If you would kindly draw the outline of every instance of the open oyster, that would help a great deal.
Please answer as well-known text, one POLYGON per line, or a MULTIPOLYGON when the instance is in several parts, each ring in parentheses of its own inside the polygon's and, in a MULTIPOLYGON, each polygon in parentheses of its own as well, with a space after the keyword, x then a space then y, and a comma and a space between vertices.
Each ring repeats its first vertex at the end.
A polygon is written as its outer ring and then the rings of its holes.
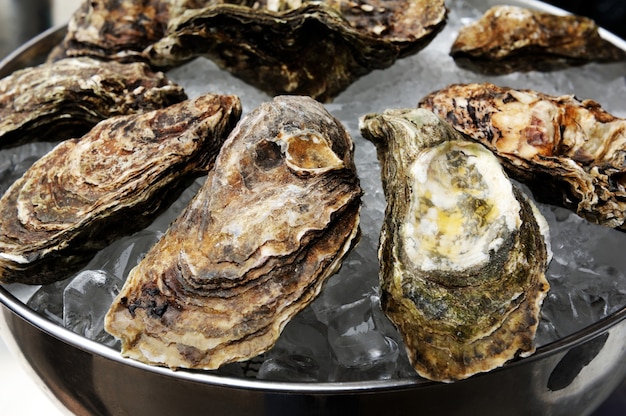
POLYGON ((66 35, 61 43, 49 54, 48 61, 54 61, 67 57, 90 56, 105 60, 114 60, 125 62, 145 59, 142 52, 146 47, 160 39, 164 34, 169 20, 175 16, 180 15, 186 10, 204 6, 218 0, 94 0, 85 0, 70 18, 66 35))
POLYGON ((307 95, 322 101, 329 101, 358 78, 375 69, 390 67, 397 59, 416 52, 425 46, 445 24, 446 10, 443 0, 397 0, 389 1, 375 0, 354 2, 341 0, 321 1, 241 1, 220 2, 202 9, 190 11, 170 21, 166 36, 146 50, 152 64, 158 67, 176 66, 198 56, 205 56, 243 80, 271 95, 284 94, 307 95))
POLYGON ((498 156, 511 176, 527 184, 537 198, 549 203, 566 207, 592 222, 626 231, 626 164, 624 160, 626 149, 626 120, 615 117, 603 110, 597 102, 590 100, 579 100, 573 96, 553 96, 530 90, 518 90, 487 83, 474 84, 456 84, 432 93, 422 99, 418 106, 429 109, 445 118, 458 130, 486 146, 498 156))
POLYGON ((448 382, 466 378, 476 373, 490 370, 519 355, 525 356, 534 352, 533 340, 539 320, 540 307, 549 287, 545 274, 550 254, 546 244, 547 222, 525 196, 511 184, 494 155, 480 144, 467 140, 432 112, 422 109, 401 109, 363 116, 359 122, 362 134, 376 145, 387 204, 379 248, 382 308, 402 334, 410 361, 420 375, 433 380, 448 382))
POLYGON ((54 63, 21 69, 0 80, 0 147, 6 147, 33 141, 52 141, 81 136, 100 121, 111 116, 138 113, 165 107, 187 98, 183 88, 170 81, 160 72, 154 72, 144 63, 123 64, 106 62, 84 57, 63 59, 54 63))
POLYGON ((319 103, 308 97, 278 97, 245 116, 230 135, 200 191, 159 241, 132 271, 104 320, 106 330, 122 341, 122 354, 144 362, 172 367, 214 369, 225 363, 248 359, 270 348, 288 321, 316 297, 326 279, 338 270, 345 256, 357 240, 361 193, 353 159, 353 144, 347 132, 319 103))
POLYGON ((101 122, 82 138, 66 140, 45 155, 8 189, 0 201, 0 281, 6 283, 14 282, 40 284, 62 279, 117 237, 134 232, 144 227, 179 193, 183 181, 203 173, 215 157, 228 133, 240 115, 241 108, 237 97, 208 94, 192 101, 187 101, 140 115, 114 117, 101 122))
POLYGON ((626 59, 625 52, 600 36, 596 23, 589 18, 573 15, 559 15, 512 6, 493 6, 477 21, 462 28, 452 46, 450 53, 459 65, 485 73, 502 74, 516 71, 551 70, 573 65, 581 65, 592 61, 607 62, 626 59))

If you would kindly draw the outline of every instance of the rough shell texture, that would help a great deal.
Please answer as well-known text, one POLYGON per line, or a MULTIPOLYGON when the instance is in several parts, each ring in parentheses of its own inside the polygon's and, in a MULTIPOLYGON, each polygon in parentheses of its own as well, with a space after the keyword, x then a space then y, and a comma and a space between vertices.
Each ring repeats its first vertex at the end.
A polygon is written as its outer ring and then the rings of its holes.
POLYGON ((374 142, 380 159, 383 184, 387 205, 379 246, 382 309, 402 333, 410 361, 421 376, 434 380, 450 382, 498 367, 519 355, 528 355, 534 352, 533 340, 539 320, 540 307, 549 287, 545 274, 550 254, 546 244, 547 224, 534 206, 512 185, 495 156, 480 144, 465 139, 440 118, 425 109, 407 109, 363 116, 360 125, 363 136, 374 142))
POLYGON ((482 143, 497 154, 511 176, 528 184, 538 199, 570 208, 589 221, 622 230, 626 230, 626 164, 623 157, 626 147, 626 120, 615 117, 603 110, 597 102, 590 100, 581 101, 572 96, 552 96, 529 90, 517 90, 488 83, 452 85, 430 94, 420 102, 420 106, 431 110, 448 120, 457 130, 482 143))
POLYGON ((198 56, 205 56, 243 80, 272 95, 282 94, 307 95, 322 101, 329 101, 358 78, 373 70, 389 67, 399 58, 416 52, 428 44, 445 23, 447 11, 442 0, 405 0, 383 1, 376 0, 368 2, 335 1, 329 2, 248 2, 216 4, 201 10, 192 11, 170 21, 167 36, 146 50, 151 63, 157 67, 171 67, 198 56))
POLYGON ((357 239, 361 192, 355 170, 351 138, 341 125, 317 102, 307 97, 278 97, 248 114, 238 125, 227 141, 204 185, 190 204, 130 275, 104 321, 107 331, 121 339, 123 355, 148 363, 176 367, 214 369, 225 363, 251 358, 271 347, 290 318, 315 298, 326 279, 337 271, 343 259, 357 239))
POLYGON ((53 61, 67 57, 90 56, 105 60, 115 60, 125 62, 145 59, 142 54, 143 49, 161 38, 164 34, 169 20, 189 9, 201 7, 216 0, 141 0, 137 1, 125 0, 85 0, 77 10, 72 15, 68 24, 68 31, 63 41, 50 53, 48 60, 53 61))
POLYGON ((230 130, 238 119, 241 111, 239 100, 232 96, 206 95, 192 101, 187 101, 140 115, 114 117, 101 122, 82 138, 64 141, 39 160, 19 179, 9 189, 0 200, 0 281, 40 284, 62 279, 117 237, 134 232, 146 226, 156 215, 181 189, 182 181, 203 173, 215 157, 230 130))
POLYGON ((552 70, 574 65, 580 65, 593 61, 608 62, 626 59, 626 53, 600 36, 597 25, 589 18, 572 15, 558 15, 512 6, 494 6, 485 13, 481 19, 461 29, 451 48, 451 54, 460 66, 465 66, 483 73, 502 74, 517 71, 544 70, 552 70))
POLYGON ((170 81, 160 72, 153 72, 145 63, 121 64, 113 62, 103 62, 89 58, 70 58, 20 70, 0 80, 0 148, 32 141, 46 140, 53 141, 81 136, 100 121, 111 116, 138 113, 165 107, 186 99, 184 89, 170 81))

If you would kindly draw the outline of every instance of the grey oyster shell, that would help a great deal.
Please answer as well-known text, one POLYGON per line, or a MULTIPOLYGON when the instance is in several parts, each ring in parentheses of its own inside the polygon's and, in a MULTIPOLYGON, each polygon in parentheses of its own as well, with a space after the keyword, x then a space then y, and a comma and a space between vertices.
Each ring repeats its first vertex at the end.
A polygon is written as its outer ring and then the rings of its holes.
POLYGON ((331 100, 358 78, 374 70, 388 68, 399 58, 415 53, 428 44, 444 25, 447 12, 443 0, 396 0, 390 1, 372 0, 367 2, 337 1, 320 2, 298 1, 293 2, 237 1, 220 2, 203 9, 190 11, 170 21, 166 36, 147 49, 146 53, 154 66, 165 68, 175 66, 199 56, 210 58, 222 68, 270 95, 289 94, 310 96, 323 102, 331 100))
POLYGON ((486 146, 497 155, 511 176, 528 185, 537 199, 568 208, 590 221, 623 231, 626 230, 626 163, 623 156, 626 151, 626 120, 614 116, 603 110, 600 104, 592 100, 580 100, 573 96, 554 96, 531 90, 519 90, 487 83, 473 84, 455 84, 431 93, 420 101, 419 106, 430 110, 443 117, 459 131, 486 146))
POLYGON ((601 37, 596 23, 587 17, 572 15, 558 15, 520 7, 500 5, 492 7, 478 20, 462 28, 452 46, 450 52, 459 66, 469 68, 485 74, 503 74, 519 71, 541 70, 545 71, 594 62, 612 62, 626 59, 626 52, 601 37))
POLYGON ((316 297, 327 278, 334 274, 359 236, 360 189, 353 158, 353 143, 347 131, 317 102, 308 97, 289 96, 277 98, 260 106, 243 118, 229 137, 200 191, 157 243, 131 272, 123 288, 105 318, 105 329, 122 341, 122 355, 147 363, 177 368, 215 369, 225 363, 249 359, 273 346, 285 324, 316 297))
POLYGON ((138 115, 113 117, 101 122, 82 138, 63 141, 39 160, 9 188, 0 200, 0 282, 9 283, 45 284, 68 277, 67 273, 76 271, 98 251, 117 238, 143 228, 182 191, 185 180, 204 174, 214 159, 226 137, 240 116, 241 109, 238 97, 207 94, 196 99, 138 115))
POLYGON ((493 154, 480 144, 465 139, 432 112, 422 109, 401 109, 363 116, 359 122, 362 134, 376 145, 387 206, 381 233, 379 251, 382 309, 401 332, 411 364, 420 375, 432 380, 451 382, 493 369, 520 355, 525 356, 534 352, 533 340, 539 320, 540 308, 549 286, 544 274, 551 255, 546 243, 547 223, 531 202, 511 183, 493 154))
POLYGON ((216 1, 213 0, 85 0, 70 18, 66 35, 60 45, 53 49, 48 57, 48 61, 51 62, 68 57, 89 56, 104 60, 114 60, 122 62, 146 60, 142 52, 146 47, 160 39, 165 33, 169 20, 181 14, 186 10, 201 7, 216 1))
POLYGON ((97 123, 112 116, 138 113, 158 109, 187 99, 183 88, 168 80, 163 73, 153 71, 144 63, 122 64, 114 62, 104 62, 85 57, 64 59, 50 64, 44 64, 19 70, 0 80, 0 147, 7 147, 33 141, 54 141, 82 136, 97 123))

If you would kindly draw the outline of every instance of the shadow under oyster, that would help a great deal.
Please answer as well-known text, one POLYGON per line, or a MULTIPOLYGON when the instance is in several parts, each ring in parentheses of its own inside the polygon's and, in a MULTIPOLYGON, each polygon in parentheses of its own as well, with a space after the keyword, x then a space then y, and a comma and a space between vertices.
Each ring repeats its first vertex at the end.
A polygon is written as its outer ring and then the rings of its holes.
POLYGON ((170 21, 166 36, 145 50, 154 67, 166 68, 179 65, 195 57, 204 56, 214 61, 219 66, 252 85, 271 95, 288 94, 310 96, 323 102, 331 100, 358 78, 374 70, 388 68, 398 59, 417 52, 427 45, 445 24, 447 11, 443 0, 397 0, 387 1, 375 0, 354 2, 341 0, 321 1, 268 1, 245 0, 220 2, 201 9, 190 11, 170 21))
POLYGON ((488 74, 504 74, 512 72, 537 70, 548 71, 575 65, 580 65, 594 61, 603 62, 612 62, 626 59, 626 52, 601 37, 596 23, 587 17, 572 15, 560 15, 508 5, 499 5, 491 8, 478 20, 462 28, 452 46, 450 54, 460 66, 488 74))
POLYGON ((144 63, 121 64, 114 62, 104 62, 87 57, 66 59, 19 70, 0 80, 0 148, 13 146, 34 141, 55 141, 82 136, 97 123, 112 116, 140 113, 165 107, 187 99, 184 89, 171 81, 162 73, 153 71, 144 63))
POLYGON ((518 356, 527 356, 534 352, 533 340, 539 321, 540 308, 549 286, 544 274, 551 255, 546 243, 547 223, 532 203, 511 183, 494 155, 480 144, 467 140, 432 112, 422 109, 401 109, 363 116, 359 126, 364 137, 376 145, 387 206, 381 233, 379 251, 382 308, 402 334, 410 362, 421 376, 432 380, 450 382, 493 369, 518 356))
POLYGON ((141 262, 133 269, 105 319, 105 330, 122 341, 122 354, 143 362, 177 368, 215 369, 225 363, 249 359, 272 347, 286 323, 316 297, 325 281, 336 272, 359 236, 360 189, 353 158, 353 143, 347 131, 317 102, 308 97, 278 97, 260 106, 243 118, 229 137, 200 191, 141 262))
POLYGON ((591 222, 626 231, 626 162, 623 157, 626 150, 626 120, 614 116, 603 110, 600 104, 592 100, 580 100, 571 95, 554 96, 531 90, 520 90, 487 83, 468 84, 455 84, 429 94, 420 101, 419 106, 430 110, 443 117, 459 131, 484 145, 497 155, 509 174, 514 178, 527 184, 537 198, 545 202, 569 208, 591 222))
POLYGON ((94 254, 117 238, 145 228, 184 188, 185 181, 203 174, 212 163, 223 142, 241 114, 240 100, 234 96, 209 94, 165 108, 137 115, 113 117, 101 122, 82 138, 63 141, 35 163, 6 192, 0 200, 0 283, 44 284, 63 279, 86 263, 94 254))

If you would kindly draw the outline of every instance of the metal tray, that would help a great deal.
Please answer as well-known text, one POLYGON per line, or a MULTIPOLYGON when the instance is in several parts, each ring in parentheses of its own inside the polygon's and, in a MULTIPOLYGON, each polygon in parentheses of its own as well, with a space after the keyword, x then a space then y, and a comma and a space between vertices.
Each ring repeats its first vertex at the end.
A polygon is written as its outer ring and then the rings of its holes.
MULTIPOLYGON (((117 351, 84 338, 54 324, 33 312, 4 288, 0 286, 0 333, 10 348, 26 365, 45 390, 72 413, 80 415, 199 414, 249 415, 254 414, 280 415, 349 414, 376 415, 410 414, 557 415, 588 414, 605 400, 626 375, 626 306, 604 319, 556 342, 540 347, 533 356, 510 363, 499 369, 451 384, 436 383, 419 379, 384 380, 332 383, 292 383, 233 378, 195 371, 173 371, 121 358, 117 351)), ((0 78, 19 68, 39 64, 50 49, 60 41, 65 31, 62 27, 49 30, 26 44, 0 63, 0 78)), ((507 3, 562 13, 559 9, 534 1, 511 1, 507 3)), ((498 1, 484 0, 467 0, 469 4, 485 10, 498 1)), ((610 33, 603 32, 604 36, 626 50, 626 43, 610 33)), ((612 68, 626 75, 626 66, 612 68)), ((383 70, 373 77, 385 77, 383 70)))

